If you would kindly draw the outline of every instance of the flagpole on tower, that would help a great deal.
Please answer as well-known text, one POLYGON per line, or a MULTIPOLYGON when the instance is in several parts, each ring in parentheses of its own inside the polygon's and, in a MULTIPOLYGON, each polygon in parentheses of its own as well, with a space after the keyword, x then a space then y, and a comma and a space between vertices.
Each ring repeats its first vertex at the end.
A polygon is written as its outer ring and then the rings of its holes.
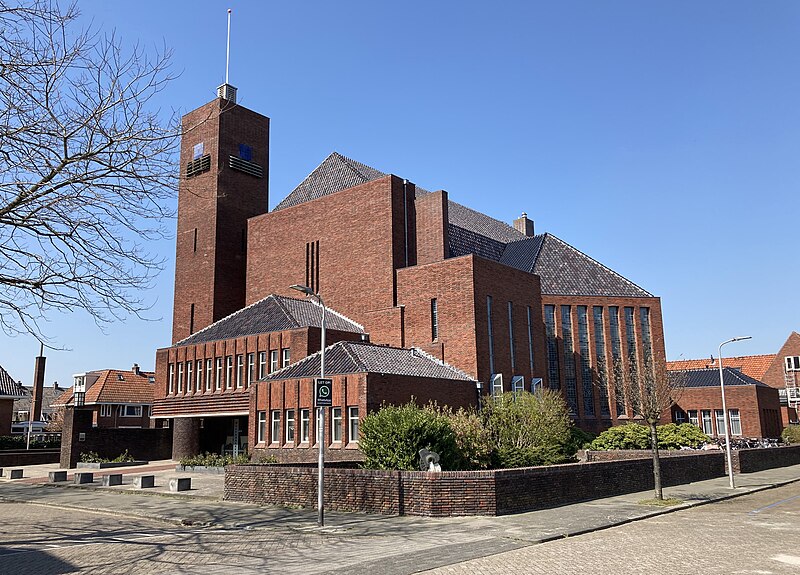
POLYGON ((236 97, 237 89, 233 86, 229 84, 230 43, 231 17, 232 10, 229 8, 227 11, 227 34, 226 57, 225 82, 217 88, 217 96, 234 104, 236 103, 236 97))
POLYGON ((229 84, 229 72, 230 50, 230 40, 231 20, 231 16, 232 10, 229 8, 227 11, 228 18, 227 19, 227 38, 226 61, 225 84, 229 84))

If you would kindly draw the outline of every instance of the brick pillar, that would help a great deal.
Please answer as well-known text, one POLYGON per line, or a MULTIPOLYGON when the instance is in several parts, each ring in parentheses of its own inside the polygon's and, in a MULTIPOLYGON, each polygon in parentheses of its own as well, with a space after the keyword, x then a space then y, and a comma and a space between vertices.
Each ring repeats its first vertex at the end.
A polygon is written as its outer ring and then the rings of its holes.
POLYGON ((43 390, 45 371, 46 358, 42 355, 35 357, 35 367, 33 381, 33 386, 30 417, 31 421, 41 421, 41 417, 43 398, 43 390))
POLYGON ((198 418, 187 418, 175 418, 173 421, 173 436, 172 459, 177 461, 184 457, 189 457, 199 454, 200 450, 200 443, 199 439, 200 431, 198 418))
POLYGON ((76 409, 73 407, 67 407, 64 411, 64 419, 62 429, 60 467, 66 469, 75 467, 81 452, 89 449, 84 449, 84 443, 80 441, 80 432, 91 432, 93 411, 85 409, 76 409))

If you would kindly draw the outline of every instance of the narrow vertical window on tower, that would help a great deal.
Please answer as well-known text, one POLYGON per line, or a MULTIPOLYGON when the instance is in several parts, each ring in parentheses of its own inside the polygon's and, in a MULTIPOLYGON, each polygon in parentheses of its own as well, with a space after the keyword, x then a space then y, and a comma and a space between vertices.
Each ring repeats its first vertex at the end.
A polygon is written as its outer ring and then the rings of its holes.
POLYGON ((194 333, 194 321, 195 309, 195 305, 193 302, 191 305, 190 303, 189 331, 190 335, 194 333))
POLYGON ((316 263, 315 272, 314 289, 315 293, 319 293, 320 287, 320 253, 319 242, 318 240, 315 242, 316 246, 316 263))
POLYGON ((198 228, 194 228, 193 239, 193 252, 196 252, 197 250, 198 228))
POLYGON ((527 317, 527 330, 529 353, 529 358, 530 368, 531 374, 533 374, 534 368, 533 334, 532 330, 532 326, 531 307, 526 305, 527 317))
POLYGON ((487 312, 488 334, 489 362, 489 366, 492 377, 495 373, 493 350, 493 340, 492 317, 492 296, 487 296, 486 303, 487 301, 487 312))
POLYGON ((515 349, 514 344, 513 316, 513 305, 510 300, 508 303, 508 317, 509 339, 509 345, 511 361, 511 365, 512 373, 516 371, 515 349))
POLYGON ((437 341, 439 333, 438 318, 438 303, 436 298, 431 298, 431 337, 432 341, 437 341))

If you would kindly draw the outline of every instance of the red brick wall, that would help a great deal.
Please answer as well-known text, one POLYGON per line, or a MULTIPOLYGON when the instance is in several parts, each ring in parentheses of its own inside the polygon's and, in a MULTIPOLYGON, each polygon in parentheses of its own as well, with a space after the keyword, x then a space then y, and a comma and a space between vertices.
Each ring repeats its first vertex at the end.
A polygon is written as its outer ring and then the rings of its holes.
POLYGON ((448 248, 449 242, 448 235, 448 195, 446 191, 439 191, 421 196, 415 200, 416 225, 417 265, 421 265, 438 262, 448 257, 448 248))
POLYGON ((393 308, 394 302, 394 269, 403 246, 393 246, 398 236, 402 237, 403 220, 395 221, 398 214, 402 215, 403 181, 395 177, 388 176, 316 200, 253 218, 249 223, 248 242, 251 247, 248 262, 247 302, 252 303, 272 293, 291 295, 290 284, 306 284, 306 243, 319 241, 319 290, 328 306, 365 325, 365 329, 375 336, 368 312, 393 308))
POLYGON ((174 310, 173 315, 173 343, 190 335, 190 309, 194 303, 194 332, 244 307, 246 253, 243 246, 242 235, 248 218, 266 212, 268 203, 269 119, 254 112, 220 99, 216 99, 184 116, 180 158, 181 181, 179 186, 174 310), (253 161, 265 168, 264 178, 259 179, 230 169, 227 162, 230 155, 239 156, 239 143, 250 145, 253 151, 253 161), (204 143, 204 153, 211 156, 211 171, 187 179, 185 175, 186 165, 192 158, 193 145, 204 143), (195 251, 195 229, 197 229, 197 247, 195 251))
MULTIPOLYGON (((749 386, 726 386, 725 391, 727 409, 739 409, 743 437, 779 437, 781 429, 776 427, 779 403, 777 390, 770 388, 747 385, 749 386), (764 410, 771 410, 774 415, 770 425, 769 416, 765 417, 764 410)), ((686 412, 690 410, 712 410, 712 426, 716 425, 714 411, 722 409, 721 393, 719 387, 702 387, 700 388, 686 388, 681 391, 676 404, 671 410, 680 409, 686 412)))
POLYGON ((11 431, 11 426, 13 414, 13 409, 14 399, 0 399, 0 435, 10 435, 11 431))
MULTIPOLYGON (((358 469, 325 469, 325 490, 326 506, 329 510, 439 517, 477 515, 498 515, 522 512, 645 490, 653 488, 652 464, 649 460, 639 459, 627 461, 601 462, 504 470, 436 473, 364 470, 358 469)), ((297 468, 268 465, 239 465, 226 467, 224 499, 249 503, 299 506, 312 509, 316 503, 317 470, 313 468, 297 468)), ((723 453, 702 453, 667 458, 662 463, 662 478, 665 486, 677 485, 725 475, 723 453)))
MULTIPOLYGON (((765 373, 762 379, 762 382, 777 389, 782 389, 786 387, 785 370, 785 356, 800 356, 800 335, 796 332, 792 332, 777 354, 775 359, 765 373)), ((790 423, 798 421, 798 412, 793 408, 781 406, 782 426, 784 427, 790 423)), ((800 385, 800 372, 794 372, 789 375, 796 380, 797 384, 800 385)))

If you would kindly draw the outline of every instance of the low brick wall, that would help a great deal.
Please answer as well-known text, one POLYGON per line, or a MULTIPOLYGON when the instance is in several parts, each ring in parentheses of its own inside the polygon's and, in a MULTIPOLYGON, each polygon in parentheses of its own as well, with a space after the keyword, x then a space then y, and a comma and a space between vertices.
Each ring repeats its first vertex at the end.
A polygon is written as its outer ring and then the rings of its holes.
POLYGON ((0 451, 0 467, 10 467, 45 464, 59 462, 60 452, 59 448, 51 449, 17 450, 0 451))
MULTIPOLYGON (((615 461, 637 459, 652 459, 652 454, 651 450, 641 450, 628 449, 622 450, 585 451, 584 460, 589 462, 604 461, 615 461)), ((695 453, 695 450, 670 450, 660 449, 659 454, 660 458, 682 456, 695 453)), ((712 452, 717 450, 708 450, 712 452)))
POLYGON ((800 445, 794 445, 771 448, 767 448, 735 450, 733 453, 733 462, 734 470, 741 473, 749 473, 773 468, 800 464, 800 445))
MULTIPOLYGON (((653 489, 652 465, 649 459, 634 459, 623 461, 599 462, 504 470, 430 473, 349 469, 325 469, 325 506, 331 510, 438 517, 474 515, 498 515, 528 511, 644 490, 653 489)), ((224 498, 233 501, 314 508, 316 504, 317 473, 315 468, 286 467, 271 465, 235 465, 226 467, 224 498)), ((663 486, 683 484, 725 475, 724 456, 719 452, 696 452, 682 457, 670 457, 661 462, 663 486)))

